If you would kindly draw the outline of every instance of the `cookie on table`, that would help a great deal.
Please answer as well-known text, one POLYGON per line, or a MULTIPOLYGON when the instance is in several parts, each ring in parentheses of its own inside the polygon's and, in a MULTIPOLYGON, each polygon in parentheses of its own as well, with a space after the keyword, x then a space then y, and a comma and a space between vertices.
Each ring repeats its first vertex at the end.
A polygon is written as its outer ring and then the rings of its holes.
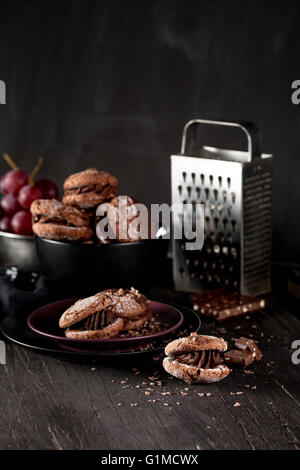
POLYGON ((94 168, 88 168, 90 169, 70 175, 65 181, 63 186, 64 190, 63 202, 69 205, 76 206, 82 209, 88 209, 95 208, 100 204, 111 199, 116 195, 118 186, 118 180, 112 175, 106 172, 98 170, 94 168))
POLYGON ((190 384, 195 383, 209 383, 218 381, 224 378, 230 373, 230 369, 224 364, 224 359, 223 354, 227 349, 227 344, 223 339, 212 336, 203 335, 199 335, 192 333, 189 337, 185 337, 177 339, 168 344, 165 349, 166 356, 163 361, 163 367, 168 373, 190 384))
POLYGON ((63 203, 54 199, 49 200, 45 199, 40 199, 33 202, 30 209, 32 216, 32 230, 37 236, 53 240, 62 241, 85 241, 89 240, 93 237, 94 233, 90 226, 90 219, 88 215, 77 208, 66 205, 63 203))

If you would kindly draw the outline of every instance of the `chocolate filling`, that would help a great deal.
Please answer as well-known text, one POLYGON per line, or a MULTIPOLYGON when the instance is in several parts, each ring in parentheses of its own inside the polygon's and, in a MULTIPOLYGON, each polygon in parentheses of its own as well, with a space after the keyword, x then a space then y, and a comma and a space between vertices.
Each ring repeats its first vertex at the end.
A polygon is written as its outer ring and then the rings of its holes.
POLYGON ((32 221, 34 223, 41 223, 45 224, 49 223, 57 225, 62 225, 76 227, 74 224, 69 223, 66 219, 59 217, 43 215, 44 214, 35 214, 34 216, 33 214, 32 221))
POLYGON ((90 330, 95 331, 106 327, 111 324, 115 321, 115 316, 109 309, 105 308, 95 313, 75 324, 70 327, 71 329, 80 330, 90 330))
POLYGON ((113 186, 109 184, 102 183, 100 184, 95 184, 85 185, 77 187, 66 189, 65 188, 64 195, 68 195, 77 194, 75 195, 82 194, 92 192, 103 195, 110 193, 114 188, 113 186))
POLYGON ((223 363, 224 363, 223 355, 220 351, 216 350, 204 350, 202 351, 196 351, 188 353, 174 355, 174 359, 179 362, 185 364, 193 366, 200 369, 212 369, 223 363))

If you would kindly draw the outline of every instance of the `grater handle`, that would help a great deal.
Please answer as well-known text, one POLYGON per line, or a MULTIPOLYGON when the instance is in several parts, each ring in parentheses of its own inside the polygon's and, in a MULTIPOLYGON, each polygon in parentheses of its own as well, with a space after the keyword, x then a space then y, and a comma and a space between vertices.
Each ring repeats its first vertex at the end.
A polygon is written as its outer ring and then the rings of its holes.
POLYGON ((260 136, 257 127, 253 123, 249 122, 239 121, 241 122, 219 121, 208 120, 202 119, 195 119, 188 121, 184 127, 183 132, 181 148, 181 155, 188 155, 188 149, 191 137, 196 126, 203 124, 214 125, 219 126, 238 127, 246 134, 248 143, 248 153, 251 160, 256 157, 261 157, 260 144, 260 136))

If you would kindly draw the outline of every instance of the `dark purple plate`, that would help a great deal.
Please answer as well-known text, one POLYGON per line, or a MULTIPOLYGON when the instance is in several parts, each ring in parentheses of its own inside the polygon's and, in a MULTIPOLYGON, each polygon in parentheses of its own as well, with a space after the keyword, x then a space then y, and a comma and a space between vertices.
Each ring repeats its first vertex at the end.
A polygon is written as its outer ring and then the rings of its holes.
POLYGON ((28 326, 26 320, 23 316, 9 315, 4 319, 0 325, 0 333, 9 341, 19 346, 27 348, 30 350, 44 354, 54 355, 65 360, 86 361, 101 362, 105 360, 114 361, 119 365, 121 360, 127 361, 134 357, 135 361, 154 354, 159 354, 164 350, 166 343, 175 339, 179 336, 188 336, 192 332, 199 332, 201 325, 200 317, 192 310, 184 306, 171 303, 172 306, 178 309, 183 313, 184 319, 183 323, 180 328, 169 335, 150 342, 145 344, 149 348, 139 347, 144 344, 134 343, 124 348, 119 347, 103 348, 93 348, 86 344, 61 344, 34 332, 28 326))
POLYGON ((63 312, 73 304, 77 299, 67 299, 43 306, 31 313, 27 320, 28 327, 38 334, 60 343, 67 343, 70 347, 72 343, 74 344, 85 344, 104 345, 125 346, 134 343, 139 343, 142 341, 148 341, 155 340, 171 333, 179 328, 183 322, 183 315, 180 310, 168 304, 155 301, 150 301, 150 307, 154 315, 162 322, 167 324, 166 328, 157 333, 144 336, 121 338, 117 336, 109 339, 85 340, 66 338, 63 330, 58 327, 59 319, 63 312))

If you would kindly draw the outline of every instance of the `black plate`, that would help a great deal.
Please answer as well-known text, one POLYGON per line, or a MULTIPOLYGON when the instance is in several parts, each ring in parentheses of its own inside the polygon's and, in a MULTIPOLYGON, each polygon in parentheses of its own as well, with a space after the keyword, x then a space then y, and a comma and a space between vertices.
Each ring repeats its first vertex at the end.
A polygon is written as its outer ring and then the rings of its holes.
POLYGON ((77 348, 66 348, 52 341, 40 336, 29 329, 26 318, 21 319, 13 315, 7 317, 0 326, 0 331, 5 338, 19 345, 36 351, 53 355, 57 355, 74 359, 81 359, 118 358, 121 356, 127 357, 133 355, 151 354, 161 352, 165 346, 165 341, 170 341, 179 336, 190 334, 193 331, 198 331, 201 325, 201 321, 198 315, 189 308, 168 302, 168 303, 181 311, 184 316, 184 320, 179 330, 171 334, 163 341, 156 341, 151 349, 141 350, 138 348, 95 351, 77 348))

